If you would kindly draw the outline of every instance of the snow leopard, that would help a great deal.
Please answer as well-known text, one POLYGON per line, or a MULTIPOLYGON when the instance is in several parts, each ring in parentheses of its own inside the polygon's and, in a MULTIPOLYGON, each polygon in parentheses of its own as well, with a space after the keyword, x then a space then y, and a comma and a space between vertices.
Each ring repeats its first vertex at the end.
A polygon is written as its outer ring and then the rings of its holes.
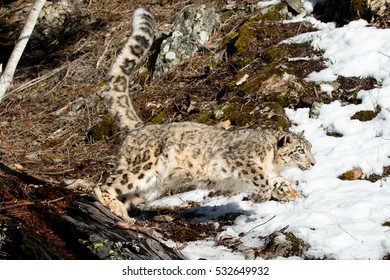
POLYGON ((284 202, 299 197, 299 192, 292 188, 290 181, 279 174, 285 167, 297 167, 303 170, 309 169, 316 163, 311 151, 311 145, 301 133, 296 133, 273 130, 252 129, 248 128, 244 129, 228 130, 194 122, 185 122, 150 125, 145 125, 135 111, 132 105, 129 90, 132 75, 140 61, 146 57, 152 45, 154 37, 154 18, 145 8, 139 8, 134 11, 132 22, 132 32, 127 42, 113 64, 110 75, 107 97, 109 108, 125 137, 118 154, 116 167, 104 184, 94 190, 99 201, 124 221, 122 225, 134 225, 135 219, 129 216, 128 210, 136 206, 142 206, 167 194, 178 193, 200 188, 229 191, 233 193, 242 192, 248 193, 248 198, 255 203, 273 199, 284 202))

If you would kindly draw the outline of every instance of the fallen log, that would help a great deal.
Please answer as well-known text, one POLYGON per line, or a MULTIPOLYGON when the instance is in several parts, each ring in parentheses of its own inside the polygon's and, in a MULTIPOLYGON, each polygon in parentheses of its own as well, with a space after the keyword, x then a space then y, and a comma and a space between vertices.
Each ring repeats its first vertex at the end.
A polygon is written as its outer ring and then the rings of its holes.
POLYGON ((0 162, 0 258, 7 259, 140 259, 185 259, 181 253, 167 246, 159 240, 155 232, 146 228, 139 228, 123 229, 117 225, 117 218, 92 197, 85 195, 78 195, 62 186, 55 185, 20 171, 13 170, 0 162))

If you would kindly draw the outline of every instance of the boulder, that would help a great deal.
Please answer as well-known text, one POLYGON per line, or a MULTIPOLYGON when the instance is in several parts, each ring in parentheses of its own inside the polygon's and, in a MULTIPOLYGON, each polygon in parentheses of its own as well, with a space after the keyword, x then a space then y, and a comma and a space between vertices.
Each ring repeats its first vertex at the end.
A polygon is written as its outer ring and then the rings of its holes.
POLYGON ((161 51, 156 62, 154 74, 154 78, 171 72, 175 66, 184 60, 189 58, 202 47, 205 47, 210 37, 213 33, 216 25, 219 21, 219 17, 214 8, 208 7, 205 5, 195 5, 185 9, 177 15, 170 36, 163 41, 161 47, 161 51))

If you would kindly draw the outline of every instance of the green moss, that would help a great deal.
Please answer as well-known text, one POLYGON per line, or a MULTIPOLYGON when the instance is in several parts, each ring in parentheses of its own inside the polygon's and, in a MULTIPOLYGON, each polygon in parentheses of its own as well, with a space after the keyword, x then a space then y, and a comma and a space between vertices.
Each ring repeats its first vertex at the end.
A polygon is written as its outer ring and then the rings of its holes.
POLYGON ((207 111, 205 112, 197 113, 189 115, 187 121, 202 123, 212 125, 217 122, 216 121, 214 114, 215 113, 211 111, 207 111))
POLYGON ((247 52, 249 47, 248 43, 251 41, 255 41, 254 31, 255 33, 256 31, 257 23, 253 22, 245 22, 241 27, 239 30, 239 34, 238 35, 237 40, 235 40, 234 46, 236 51, 236 55, 243 55, 247 52))
MULTIPOLYGON (((280 20, 283 18, 281 10, 285 8, 285 4, 276 5, 265 14, 256 16, 256 17, 246 20, 241 26, 237 32, 229 33, 224 39, 224 45, 227 50, 227 54, 231 56, 234 63, 237 69, 242 69, 256 59, 259 53, 259 42, 270 36, 277 37, 279 36, 278 29, 274 26, 270 26, 260 23, 265 20, 274 21, 280 20)), ((275 54, 270 53, 271 59, 275 54)))
POLYGON ((241 104, 237 99, 235 103, 234 100, 230 103, 227 103, 218 108, 214 113, 218 112, 218 117, 216 118, 220 121, 224 121, 229 120, 233 126, 240 127, 245 126, 249 126, 253 128, 266 128, 280 129, 284 130, 289 127, 289 123, 287 118, 285 117, 284 110, 280 105, 275 102, 269 102, 263 103, 259 106, 256 102, 246 102, 245 104, 241 104))
POLYGON ((269 118, 264 122, 268 123, 268 127, 278 130, 287 130, 290 125, 290 124, 287 117, 285 116, 285 112, 282 106, 277 102, 268 102, 263 105, 267 106, 270 110, 270 114, 266 117, 269 118))
POLYGON ((230 105, 226 105, 222 108, 223 114, 223 120, 230 120, 231 124, 235 126, 243 126, 249 123, 253 120, 253 116, 248 113, 251 110, 244 110, 241 113, 239 109, 237 109, 230 105))
POLYGON ((254 20, 259 21, 263 20, 272 21, 279 21, 285 19, 285 17, 283 14, 282 10, 286 8, 286 6, 284 3, 280 3, 280 4, 275 5, 267 12, 265 14, 259 15, 258 16, 254 18, 254 20))
POLYGON ((258 112, 253 115, 257 123, 252 127, 265 128, 269 128, 277 130, 287 130, 290 124, 285 114, 284 110, 282 106, 276 102, 267 102, 262 104, 262 109, 258 112))
POLYGON ((114 120, 108 115, 105 115, 101 121, 92 127, 87 136, 88 140, 88 142, 91 141, 101 141, 101 140, 109 138, 115 135, 118 131, 114 120))
POLYGON ((201 114, 200 113, 198 120, 198 122, 207 124, 208 122, 209 124, 212 119, 213 115, 211 112, 205 112, 201 114))
POLYGON ((369 121, 375 118, 378 112, 376 112, 369 110, 363 110, 355 113, 351 118, 352 120, 355 119, 359 120, 364 122, 369 121))
POLYGON ((281 68, 277 68, 272 64, 270 64, 259 74, 251 80, 246 83, 242 86, 238 92, 238 95, 242 97, 255 93, 261 88, 263 82, 267 80, 274 75, 282 75, 284 72, 279 69, 281 68))
POLYGON ((226 84, 225 85, 223 89, 223 90, 225 93, 234 91, 235 87, 236 89, 236 84, 237 80, 235 79, 230 82, 226 84))
POLYGON ((166 116, 167 112, 165 112, 164 110, 162 111, 155 116, 150 120, 149 124, 157 124, 161 123, 161 122, 166 116))
POLYGON ((282 45, 275 48, 274 48, 265 52, 264 56, 265 60, 269 63, 273 62, 278 59, 286 57, 286 53, 285 55, 286 50, 288 50, 288 46, 284 45, 282 45))
POLYGON ((243 24, 239 30, 238 37, 234 41, 234 46, 233 50, 234 54, 233 56, 233 60, 239 70, 249 64, 253 59, 252 55, 253 51, 250 49, 257 44, 258 23, 256 22, 248 21, 243 24))
POLYGON ((275 102, 279 104, 284 108, 290 108, 294 107, 298 104, 299 100, 295 97, 281 93, 277 92, 272 92, 274 93, 269 94, 264 97, 264 100, 268 102, 275 102))
POLYGON ((287 130, 290 126, 290 124, 287 118, 279 115, 280 116, 274 116, 271 118, 274 122, 273 128, 279 130, 287 130))
POLYGON ((171 108, 166 107, 151 119, 148 123, 149 124, 159 124, 163 122, 170 114, 172 110, 171 108))

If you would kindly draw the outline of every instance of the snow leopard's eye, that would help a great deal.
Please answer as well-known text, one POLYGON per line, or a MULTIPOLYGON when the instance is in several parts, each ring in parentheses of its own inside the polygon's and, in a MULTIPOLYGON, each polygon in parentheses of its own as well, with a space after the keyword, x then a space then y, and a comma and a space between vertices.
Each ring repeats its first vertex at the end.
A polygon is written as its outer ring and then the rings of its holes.
POLYGON ((305 150, 304 149, 300 149, 297 151, 301 154, 305 154, 305 150))

